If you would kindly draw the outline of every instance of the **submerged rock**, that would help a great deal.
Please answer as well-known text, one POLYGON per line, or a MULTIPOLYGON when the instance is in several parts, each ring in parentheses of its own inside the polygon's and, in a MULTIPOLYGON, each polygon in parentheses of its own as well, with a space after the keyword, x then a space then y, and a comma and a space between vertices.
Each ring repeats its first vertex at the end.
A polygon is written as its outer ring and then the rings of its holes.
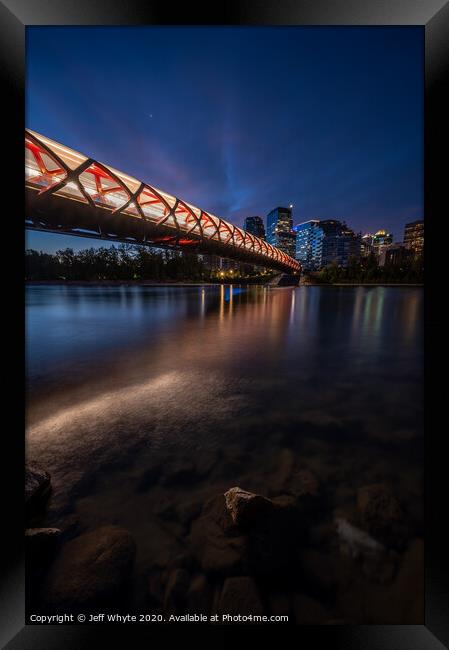
POLYGON ((341 543, 341 550, 354 558, 364 555, 378 555, 385 551, 384 546, 364 531, 356 527, 344 518, 337 517, 335 521, 337 530, 341 543))
POLYGON ((246 576, 240 577, 232 577, 225 580, 219 601, 218 608, 220 614, 240 615, 263 615, 265 611, 258 588, 253 578, 246 576))
POLYGON ((297 548, 303 529, 296 498, 291 495, 281 495, 272 499, 244 490, 239 487, 232 487, 225 494, 210 501, 207 505, 202 516, 192 524, 191 541, 198 559, 204 571, 214 571, 227 575, 240 575, 248 570, 255 574, 275 575, 279 572, 291 571, 296 560, 297 548))
POLYGON ((265 519, 273 509, 273 503, 268 499, 260 495, 243 490, 239 487, 232 487, 225 494, 225 499, 226 507, 234 523, 242 529, 256 525, 265 519))
POLYGON ((248 564, 248 537, 240 531, 233 521, 231 516, 226 507, 225 497, 221 494, 209 500, 204 506, 201 516, 193 522, 190 535, 190 541, 193 552, 199 564, 205 572, 218 573, 226 575, 234 575, 244 572, 248 564))
POLYGON ((375 484, 361 487, 357 493, 357 505, 359 521, 362 528, 385 544, 395 546, 401 544, 404 538, 404 518, 402 509, 399 503, 388 487, 383 484, 375 484))
POLYGON ((25 504, 28 510, 29 509, 33 508, 41 503, 49 494, 51 486, 51 477, 49 473, 41 468, 35 462, 30 462, 25 464, 25 504))
POLYGON ((43 591, 44 601, 57 608, 77 609, 87 606, 102 606, 114 602, 119 597, 121 589, 131 574, 136 550, 135 542, 129 532, 117 526, 104 526, 75 538, 68 542, 61 550, 50 570, 43 591))

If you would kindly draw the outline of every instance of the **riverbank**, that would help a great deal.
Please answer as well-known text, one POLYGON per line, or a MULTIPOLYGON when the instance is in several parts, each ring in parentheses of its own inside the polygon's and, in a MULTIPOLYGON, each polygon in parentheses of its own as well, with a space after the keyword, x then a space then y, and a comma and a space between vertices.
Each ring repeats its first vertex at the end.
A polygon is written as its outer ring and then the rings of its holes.
MULTIPOLYGON (((269 279, 263 280, 259 278, 256 280, 234 280, 228 279, 223 281, 211 282, 162 281, 160 282, 152 281, 130 280, 97 280, 93 281, 61 280, 26 280, 26 286, 46 286, 50 285, 61 286, 80 286, 84 287, 95 286, 105 287, 124 286, 167 287, 199 287, 220 286, 224 284, 251 285, 259 284, 268 285, 269 279)), ((344 282, 336 283, 321 283, 305 282, 297 285, 303 287, 308 287, 312 286, 317 287, 423 287, 424 283, 393 283, 377 282, 369 283, 365 282, 355 283, 344 282)))
POLYGON ((163 281, 159 282, 155 281, 133 280, 96 280, 92 281, 70 280, 26 280, 26 286, 46 286, 50 285, 59 286, 80 286, 84 287, 95 286, 105 287, 124 286, 163 287, 197 287, 219 286, 223 284, 261 284, 261 281, 256 282, 248 280, 244 280, 234 281, 230 280, 213 282, 175 281, 163 281))
POLYGON ((330 283, 321 283, 305 282, 299 285, 302 286, 306 286, 329 287, 423 287, 425 283, 398 283, 376 282, 369 283, 367 282, 356 282, 352 283, 348 282, 330 283))

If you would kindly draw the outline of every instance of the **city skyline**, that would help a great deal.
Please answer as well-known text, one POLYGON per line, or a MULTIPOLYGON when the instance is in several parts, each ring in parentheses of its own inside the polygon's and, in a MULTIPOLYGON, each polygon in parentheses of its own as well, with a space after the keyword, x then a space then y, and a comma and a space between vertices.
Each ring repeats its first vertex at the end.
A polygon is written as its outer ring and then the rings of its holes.
MULTIPOLYGON (((343 220, 357 231, 372 232, 384 227, 401 241, 405 224, 423 218, 422 209, 422 28, 49 28, 35 27, 27 29, 27 97, 26 126, 135 176, 241 226, 247 216, 260 215, 264 220, 273 207, 292 204, 295 225, 313 218, 343 220)), ((106 244, 44 233, 27 233, 27 247, 45 250, 106 244)))

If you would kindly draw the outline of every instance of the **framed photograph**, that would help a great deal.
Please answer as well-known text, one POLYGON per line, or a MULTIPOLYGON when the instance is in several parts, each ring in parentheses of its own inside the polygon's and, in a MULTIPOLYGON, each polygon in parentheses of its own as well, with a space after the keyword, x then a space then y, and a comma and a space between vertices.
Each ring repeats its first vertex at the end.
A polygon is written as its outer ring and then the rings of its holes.
POLYGON ((449 6, 443 0, 375 2, 228 2, 215 9, 171 8, 161 2, 0 1, 4 123, 10 142, 7 155, 8 249, 18 248, 8 276, 18 314, 7 340, 17 355, 10 399, 15 414, 6 449, 5 520, 0 640, 7 650, 93 647, 109 636, 122 644, 139 635, 147 642, 181 632, 188 648, 191 635, 207 630, 216 645, 236 626, 253 634, 295 635, 300 644, 363 650, 439 649, 449 644, 448 540, 443 534, 447 473, 437 412, 444 418, 444 390, 434 385, 435 370, 444 371, 436 339, 441 327, 431 296, 442 276, 443 242, 436 220, 443 210, 447 151, 442 133, 447 114, 443 73, 448 66, 449 6), (24 196, 24 223, 17 213, 18 196, 24 196), (15 271, 24 254, 25 279, 15 271))

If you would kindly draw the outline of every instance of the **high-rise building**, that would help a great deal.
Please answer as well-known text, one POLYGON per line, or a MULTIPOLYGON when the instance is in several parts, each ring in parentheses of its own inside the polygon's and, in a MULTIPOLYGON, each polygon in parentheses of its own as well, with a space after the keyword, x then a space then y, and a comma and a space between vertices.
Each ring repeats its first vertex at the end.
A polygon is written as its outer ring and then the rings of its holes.
POLYGON ((366 257, 370 254, 374 252, 373 241, 374 237, 375 236, 369 233, 367 233, 361 237, 361 255, 362 257, 366 257))
POLYGON ((267 220, 266 239, 271 245, 275 246, 287 254, 294 258, 296 253, 296 235, 293 229, 292 208, 278 207, 270 212, 267 216, 267 220))
POLYGON ((321 266, 325 266, 332 263, 335 263, 343 267, 347 266, 350 258, 353 257, 359 258, 361 254, 361 235, 356 233, 343 222, 336 220, 320 220, 320 227, 323 231, 322 249, 321 256, 321 266))
POLYGON ((296 257, 302 264, 305 270, 317 270, 331 263, 336 263, 340 266, 346 267, 351 257, 359 258, 361 254, 361 235, 355 233, 343 222, 336 220, 322 220, 314 219, 295 226, 294 230, 296 234, 296 257))
POLYGON ((386 247, 393 243, 393 236, 384 229, 379 229, 373 237, 373 251, 376 255, 378 259, 386 247))
POLYGON ((393 265, 397 266, 402 265, 407 263, 411 256, 411 251, 407 249, 400 243, 395 243, 384 246, 380 254, 379 259, 379 266, 386 266, 393 265))
POLYGON ((307 271, 311 271, 318 270, 321 265, 322 243, 324 234, 320 226, 320 220, 314 219, 297 225, 293 229, 296 234, 296 259, 301 262, 303 269, 307 271))
POLYGON ((251 234, 265 240, 265 230, 264 223, 262 218, 258 216, 251 217, 246 217, 244 225, 244 229, 251 234))
POLYGON ((423 254, 424 248, 424 220, 419 220, 412 222, 406 224, 404 232, 404 245, 406 249, 412 251, 414 257, 418 257, 423 254))

